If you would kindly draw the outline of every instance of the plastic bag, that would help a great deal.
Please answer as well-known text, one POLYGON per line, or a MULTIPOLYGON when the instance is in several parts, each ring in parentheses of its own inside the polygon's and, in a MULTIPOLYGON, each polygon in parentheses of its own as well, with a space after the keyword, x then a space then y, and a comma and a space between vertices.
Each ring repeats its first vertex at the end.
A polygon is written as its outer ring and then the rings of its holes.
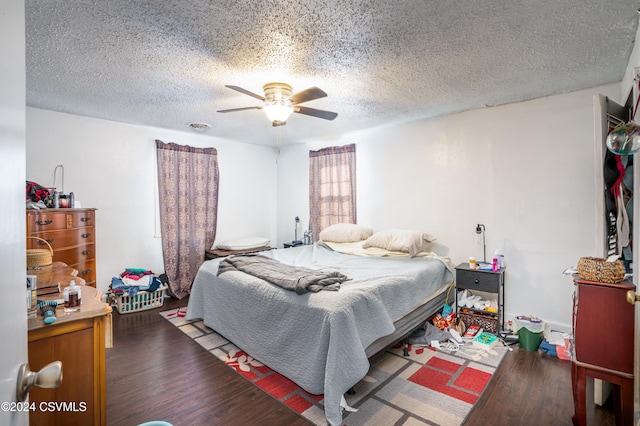
POLYGON ((545 323, 535 315, 531 314, 527 315, 519 315, 514 318, 513 323, 514 332, 516 332, 521 328, 525 328, 533 333, 537 333, 544 332, 545 328, 545 323))

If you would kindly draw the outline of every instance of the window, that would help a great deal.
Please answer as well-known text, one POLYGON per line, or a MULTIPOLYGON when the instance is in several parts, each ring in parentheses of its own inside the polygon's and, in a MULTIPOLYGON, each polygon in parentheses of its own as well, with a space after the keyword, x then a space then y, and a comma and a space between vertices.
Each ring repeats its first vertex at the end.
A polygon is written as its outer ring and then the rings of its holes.
POLYGON ((314 241, 318 239, 319 232, 330 225, 338 223, 356 223, 356 159, 355 144, 338 147, 331 147, 309 152, 310 164, 309 174, 310 178, 310 227, 314 241))

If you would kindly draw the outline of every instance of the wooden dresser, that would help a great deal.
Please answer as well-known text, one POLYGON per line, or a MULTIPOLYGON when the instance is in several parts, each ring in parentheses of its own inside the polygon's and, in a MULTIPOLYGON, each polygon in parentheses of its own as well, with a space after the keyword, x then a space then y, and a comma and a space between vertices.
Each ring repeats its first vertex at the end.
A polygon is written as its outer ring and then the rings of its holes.
POLYGON ((635 286, 626 280, 616 284, 599 283, 582 280, 579 276, 574 276, 575 290, 574 295, 573 327, 574 339, 572 369, 572 376, 575 413, 573 420, 574 425, 586 425, 586 381, 588 376, 606 381, 613 384, 616 425, 633 425, 634 349, 634 306, 626 302, 626 293, 631 290, 635 292, 635 286))
MULTIPOLYGON (((95 209, 89 208, 63 209, 27 210, 26 214, 27 224, 26 229, 27 237, 38 237, 47 241, 53 247, 53 261, 60 261, 77 270, 78 276, 84 279, 87 285, 96 287, 96 258, 95 235, 95 209)), ((48 245, 44 241, 32 238, 27 238, 27 248, 47 249, 48 245)))
MULTIPOLYGON (((50 325, 44 324, 42 315, 28 320, 28 354, 30 369, 37 372, 50 362, 62 361, 63 383, 56 389, 32 388, 29 393, 29 401, 37 407, 45 407, 29 412, 30 425, 106 425, 106 357, 105 348, 111 345, 111 307, 102 301, 100 292, 89 286, 82 286, 82 305, 79 311, 65 313, 63 307, 58 307, 56 314, 56 322, 50 325)), ((83 280, 75 275, 77 271, 60 262, 28 272, 37 276, 38 285, 42 286, 57 283, 64 289, 72 278, 79 284, 84 284, 83 280)), ((60 299, 62 293, 37 297, 39 299, 60 299)))

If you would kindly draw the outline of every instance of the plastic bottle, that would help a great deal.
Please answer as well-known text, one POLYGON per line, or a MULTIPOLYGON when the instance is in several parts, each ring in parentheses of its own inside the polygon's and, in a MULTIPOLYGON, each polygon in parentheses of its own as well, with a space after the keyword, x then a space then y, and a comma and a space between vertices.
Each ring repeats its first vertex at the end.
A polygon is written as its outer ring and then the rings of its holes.
POLYGON ((70 208, 74 208, 75 199, 74 194, 75 193, 71 192, 69 194, 69 203, 68 207, 70 208))
POLYGON ((72 312, 80 309, 81 301, 81 290, 80 286, 77 286, 74 280, 71 280, 69 286, 64 288, 64 312, 72 312))
POLYGON ((492 271, 495 272, 499 271, 500 267, 499 266, 499 261, 497 255, 494 255, 493 259, 492 260, 492 271))
POLYGON ((32 315, 37 312, 37 276, 33 275, 27 275, 26 279, 27 287, 27 309, 29 314, 32 315))
POLYGON ((470 257, 469 260, 469 269, 473 270, 477 269, 477 263, 475 257, 470 257))
POLYGON ((498 259, 498 269, 503 269, 504 267, 504 255, 499 252, 501 251, 497 250, 496 249, 494 256, 495 257, 498 259))

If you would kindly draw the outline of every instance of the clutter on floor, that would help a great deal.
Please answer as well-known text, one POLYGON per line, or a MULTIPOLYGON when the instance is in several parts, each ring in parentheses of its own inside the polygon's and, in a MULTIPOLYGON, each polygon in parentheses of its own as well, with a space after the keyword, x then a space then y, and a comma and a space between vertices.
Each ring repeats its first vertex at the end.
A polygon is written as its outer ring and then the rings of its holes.
POLYGON ((436 314, 434 318, 408 336, 407 342, 412 345, 459 350, 472 358, 478 356, 478 351, 490 351, 494 346, 501 344, 507 347, 518 342, 523 350, 534 351, 541 350, 550 355, 566 360, 571 360, 571 334, 550 330, 548 324, 534 314, 518 315, 512 320, 506 321, 500 334, 497 334, 497 317, 488 313, 494 313, 493 308, 498 306, 496 300, 484 300, 480 297, 465 290, 458 292, 459 316, 455 316, 455 308, 445 304, 441 313, 436 314), (487 311, 487 314, 477 312, 481 310, 487 311))
MULTIPOLYGON (((435 349, 442 349, 454 352, 477 361, 489 354, 495 354, 494 347, 498 345, 509 346, 499 336, 486 331, 480 326, 476 324, 467 325, 461 320, 457 318, 452 307, 446 303, 442 312, 438 314, 430 321, 425 322, 423 326, 413 331, 407 338, 407 343, 414 346, 429 346, 435 349)), ((479 299, 472 302, 478 303, 479 299)))

